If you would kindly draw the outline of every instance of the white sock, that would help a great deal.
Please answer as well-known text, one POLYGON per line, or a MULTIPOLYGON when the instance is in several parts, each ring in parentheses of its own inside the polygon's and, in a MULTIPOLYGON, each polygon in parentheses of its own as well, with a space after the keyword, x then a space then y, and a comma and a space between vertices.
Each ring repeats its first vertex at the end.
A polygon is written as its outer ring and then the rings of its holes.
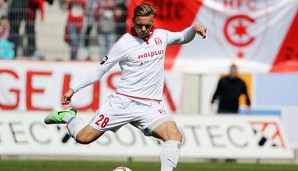
POLYGON ((71 136, 76 140, 76 136, 78 132, 82 130, 85 126, 85 125, 82 120, 75 117, 73 117, 69 119, 67 123, 68 127, 68 131, 71 136))
POLYGON ((63 116, 62 120, 66 123, 68 123, 70 119, 74 117, 74 116, 68 113, 67 113, 63 116))
POLYGON ((179 141, 172 140, 168 140, 162 145, 161 150, 160 156, 161 166, 161 171, 172 171, 175 169, 179 159, 180 154, 180 150, 181 144, 179 141))

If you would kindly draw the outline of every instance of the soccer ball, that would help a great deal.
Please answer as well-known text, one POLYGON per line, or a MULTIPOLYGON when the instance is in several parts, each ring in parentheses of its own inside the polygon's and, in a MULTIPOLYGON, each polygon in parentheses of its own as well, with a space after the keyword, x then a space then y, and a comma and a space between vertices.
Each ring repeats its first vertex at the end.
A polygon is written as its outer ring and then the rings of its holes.
POLYGON ((120 166, 116 168, 112 171, 133 171, 127 167, 123 166, 120 166))

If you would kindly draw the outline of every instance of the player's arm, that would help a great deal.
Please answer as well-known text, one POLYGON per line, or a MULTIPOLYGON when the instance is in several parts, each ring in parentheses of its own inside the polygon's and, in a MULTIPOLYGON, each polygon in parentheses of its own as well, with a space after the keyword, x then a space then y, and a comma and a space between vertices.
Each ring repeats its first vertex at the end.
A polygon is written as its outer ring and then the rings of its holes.
POLYGON ((100 65, 97 65, 97 67, 91 70, 85 75, 82 77, 81 77, 79 81, 72 85, 70 89, 62 95, 61 100, 62 105, 68 105, 71 101, 72 96, 77 92, 82 89, 94 83, 100 79, 100 78, 107 72, 103 70, 100 65))
POLYGON ((168 32, 168 45, 177 44, 184 44, 189 42, 193 40, 196 34, 200 35, 204 40, 206 37, 206 32, 207 28, 199 24, 195 24, 187 28, 180 32, 168 32))
POLYGON ((62 105, 68 105, 71 101, 72 96, 77 92, 86 87, 96 82, 117 63, 123 58, 125 57, 125 51, 123 51, 123 49, 121 45, 116 46, 114 45, 110 50, 108 54, 103 59, 100 64, 101 65, 97 65, 97 67, 91 70, 86 74, 82 77, 81 77, 79 81, 72 85, 70 89, 66 92, 65 92, 61 98, 61 101, 62 105))

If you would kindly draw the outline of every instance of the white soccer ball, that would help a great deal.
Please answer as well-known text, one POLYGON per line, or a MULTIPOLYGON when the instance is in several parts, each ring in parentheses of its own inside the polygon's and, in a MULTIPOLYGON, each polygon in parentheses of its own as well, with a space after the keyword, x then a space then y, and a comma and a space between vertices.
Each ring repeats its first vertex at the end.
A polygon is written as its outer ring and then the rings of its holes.
POLYGON ((123 166, 120 166, 116 168, 112 171, 133 171, 127 167, 123 166))

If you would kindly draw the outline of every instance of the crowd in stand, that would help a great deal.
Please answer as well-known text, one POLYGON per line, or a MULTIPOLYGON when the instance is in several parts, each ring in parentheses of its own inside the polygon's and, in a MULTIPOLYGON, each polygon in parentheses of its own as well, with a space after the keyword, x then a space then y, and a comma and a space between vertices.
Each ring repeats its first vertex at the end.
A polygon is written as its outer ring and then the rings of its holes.
POLYGON ((83 50, 88 54, 86 59, 90 59, 92 45, 99 46, 99 59, 104 57, 108 50, 122 34, 126 33, 126 0, 0 0, 0 58, 12 59, 19 56, 31 58, 32 57, 36 57, 39 59, 44 59, 44 54, 38 50, 36 43, 36 38, 35 27, 37 11, 39 11, 41 20, 45 20, 44 7, 45 3, 52 5, 55 1, 59 2, 60 8, 68 13, 65 29, 64 36, 65 43, 69 46, 69 60, 78 60, 78 51, 81 46, 83 46, 83 50), (20 34, 20 27, 22 22, 25 23, 24 33, 20 34), (96 37, 92 37, 91 34, 92 30, 96 31, 96 37))

